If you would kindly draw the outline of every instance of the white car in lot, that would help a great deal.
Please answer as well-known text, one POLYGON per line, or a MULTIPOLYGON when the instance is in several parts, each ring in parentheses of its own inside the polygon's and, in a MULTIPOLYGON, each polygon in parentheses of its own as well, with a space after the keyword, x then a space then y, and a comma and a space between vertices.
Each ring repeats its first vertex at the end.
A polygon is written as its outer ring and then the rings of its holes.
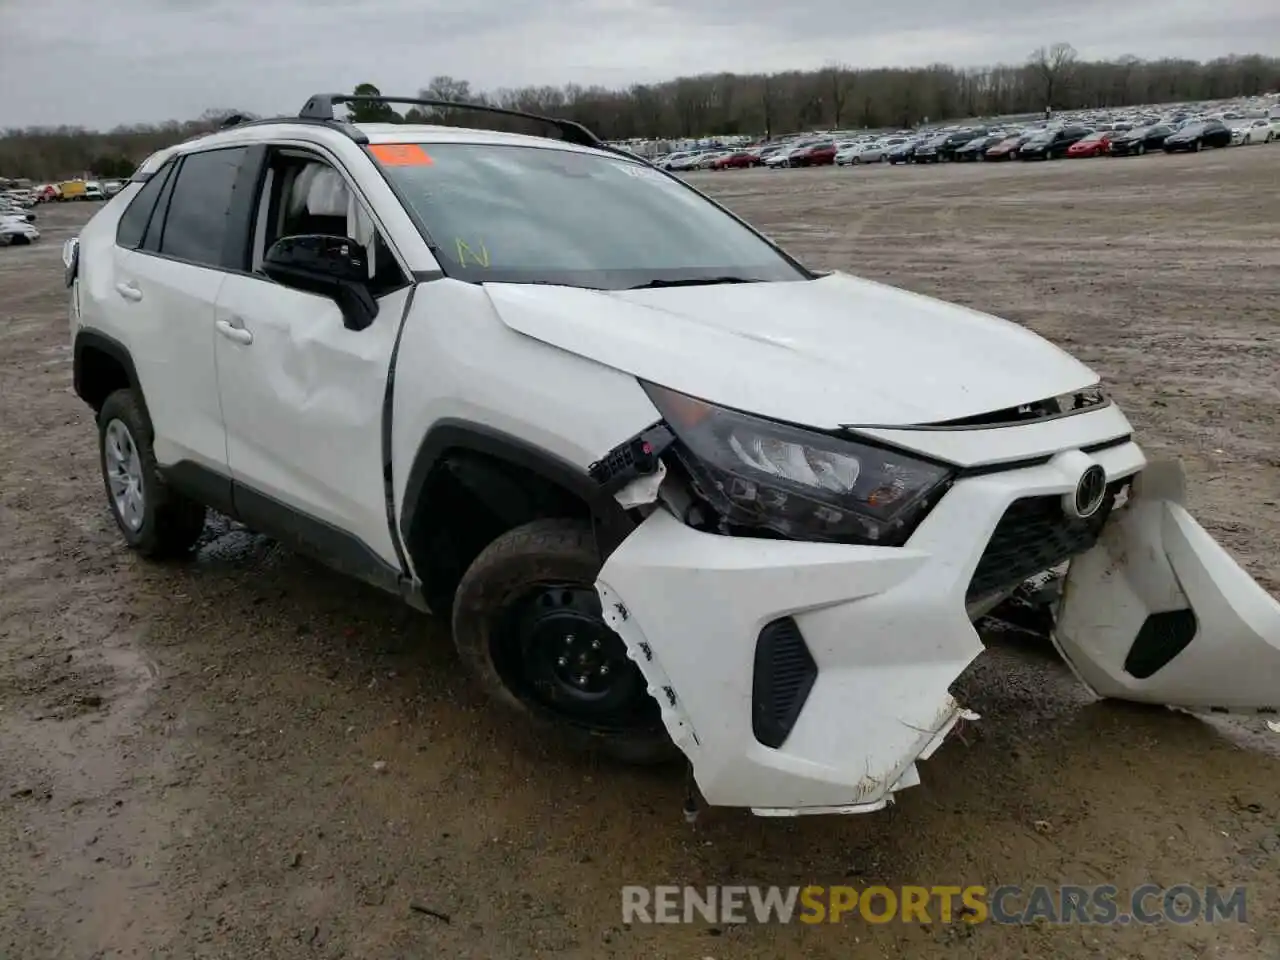
POLYGON ((607 148, 577 124, 553 120, 561 139, 422 125, 353 125, 332 118, 344 95, 315 95, 297 118, 245 123, 158 153, 65 247, 76 391, 96 414, 105 497, 125 542, 147 557, 191 551, 211 507, 451 620, 461 663, 496 700, 577 741, 638 762, 684 752, 706 801, 776 816, 882 808, 965 713, 948 688, 982 649, 973 621, 1035 574, 1069 564, 1054 642, 1082 681, 1099 695, 1207 711, 1265 712, 1280 706, 1280 608, 1188 514, 1178 466, 1148 461, 1093 371, 1020 325, 842 273, 816 274, 682 180, 607 148))
POLYGON ((1270 144, 1276 137, 1273 121, 1267 118, 1253 118, 1239 121, 1232 125, 1232 142, 1238 145, 1270 144))
MULTIPOLYGON (((906 137, 892 137, 885 139, 856 145, 849 150, 844 158, 844 163, 853 165, 867 163, 885 163, 894 147, 906 142, 906 137)), ((837 156, 837 163, 841 160, 841 156, 837 156)))
POLYGON ((40 235, 37 229, 26 214, 0 212, 0 244, 5 246, 30 244, 38 240, 40 235))

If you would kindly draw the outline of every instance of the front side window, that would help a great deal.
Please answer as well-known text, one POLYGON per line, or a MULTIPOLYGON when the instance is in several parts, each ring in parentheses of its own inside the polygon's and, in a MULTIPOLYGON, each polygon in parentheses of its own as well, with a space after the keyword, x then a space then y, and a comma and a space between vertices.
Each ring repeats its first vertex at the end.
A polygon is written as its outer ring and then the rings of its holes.
POLYGON ((234 188, 247 148, 227 148, 188 154, 183 160, 169 201, 160 248, 161 254, 213 267, 223 267, 223 251, 227 235, 227 221, 234 188))
POLYGON ((406 203, 449 276, 472 282, 541 283, 607 289, 707 282, 803 280, 809 277, 759 236, 682 183, 647 166, 621 158, 553 148, 450 143, 374 144, 369 151, 406 203))
POLYGON ((368 255, 369 289, 375 298, 405 286, 404 276, 391 250, 365 209, 363 202, 354 196, 340 172, 323 159, 291 149, 276 149, 270 154, 267 164, 268 177, 260 202, 254 263, 259 265, 266 250, 281 237, 314 234, 350 238, 363 245, 368 255))

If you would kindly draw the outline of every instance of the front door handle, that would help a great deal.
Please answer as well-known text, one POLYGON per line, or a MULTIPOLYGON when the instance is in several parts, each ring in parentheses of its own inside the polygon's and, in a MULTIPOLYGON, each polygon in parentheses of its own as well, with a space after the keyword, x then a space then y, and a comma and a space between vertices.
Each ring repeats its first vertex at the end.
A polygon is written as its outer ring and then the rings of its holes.
POLYGON ((137 286, 130 282, 116 282, 115 289, 119 295, 128 300, 135 302, 143 300, 143 293, 137 286))
POLYGON ((250 345, 253 341, 253 336, 250 331, 228 319, 220 319, 215 322, 216 330, 226 338, 242 345, 250 345))

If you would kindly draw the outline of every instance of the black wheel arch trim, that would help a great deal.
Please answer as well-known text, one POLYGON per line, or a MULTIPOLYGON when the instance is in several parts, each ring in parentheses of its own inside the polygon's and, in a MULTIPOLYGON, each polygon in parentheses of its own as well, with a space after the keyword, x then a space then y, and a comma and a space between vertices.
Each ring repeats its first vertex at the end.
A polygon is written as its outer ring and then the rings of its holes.
POLYGON ((149 419, 145 398, 135 365, 129 351, 121 342, 106 334, 92 329, 81 329, 76 334, 73 346, 73 387, 77 395, 88 404, 89 401, 85 394, 83 356, 87 347, 107 355, 120 364, 126 375, 130 385, 136 392, 149 419))
POLYGON ((422 492, 432 471, 449 450, 460 449, 493 457, 527 469, 575 495, 588 506, 602 560, 606 559, 636 526, 624 508, 583 469, 541 448, 492 427, 458 419, 446 418, 434 424, 423 439, 410 468, 401 505, 399 531, 403 540, 407 542, 414 525, 422 492))

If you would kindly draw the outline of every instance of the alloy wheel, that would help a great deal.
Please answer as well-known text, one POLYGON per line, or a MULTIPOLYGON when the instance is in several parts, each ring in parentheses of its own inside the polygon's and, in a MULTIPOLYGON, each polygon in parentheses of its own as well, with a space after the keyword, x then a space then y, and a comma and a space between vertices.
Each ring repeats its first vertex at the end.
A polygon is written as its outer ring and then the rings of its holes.
POLYGON ((114 508, 121 521, 131 530, 136 532, 141 528, 145 517, 145 492, 143 482, 142 457, 128 428, 121 420, 113 419, 107 425, 104 438, 104 459, 108 483, 114 508))

